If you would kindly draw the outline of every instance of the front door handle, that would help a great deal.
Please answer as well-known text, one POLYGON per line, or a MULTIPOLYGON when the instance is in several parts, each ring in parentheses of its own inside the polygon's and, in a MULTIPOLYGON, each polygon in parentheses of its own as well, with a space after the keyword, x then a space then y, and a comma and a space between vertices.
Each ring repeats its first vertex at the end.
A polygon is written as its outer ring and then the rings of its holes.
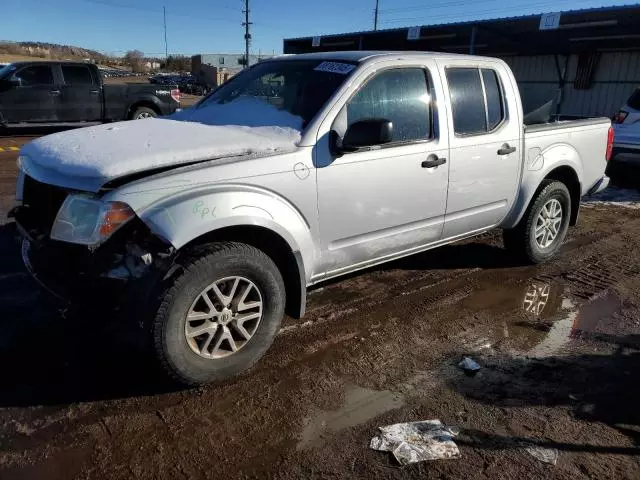
POLYGON ((421 164, 422 168, 431 168, 436 167, 442 165, 446 162, 446 158, 439 157, 434 154, 432 154, 428 156, 427 160, 423 161, 421 164))
POLYGON ((512 147, 507 143, 506 143, 502 145, 502 146, 497 152, 498 155, 508 155, 515 152, 516 151, 516 147, 512 147))
POLYGON ((90 93, 94 95, 97 95, 99 92, 99 90, 91 90, 90 93))
POLYGON ((57 96, 61 94, 61 91, 59 90, 50 90, 49 93, 51 96, 57 96))

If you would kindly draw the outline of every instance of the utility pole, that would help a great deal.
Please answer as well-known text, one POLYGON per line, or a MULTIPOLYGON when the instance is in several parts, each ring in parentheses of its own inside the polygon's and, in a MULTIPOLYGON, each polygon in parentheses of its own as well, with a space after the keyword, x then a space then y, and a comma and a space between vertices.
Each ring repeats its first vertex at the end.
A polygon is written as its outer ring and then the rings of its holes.
POLYGON ((376 31, 378 26, 379 8, 379 0, 376 0, 374 14, 374 31, 376 31))
POLYGON ((165 50, 165 61, 168 57, 168 52, 167 35, 166 16, 166 8, 167 7, 163 6, 164 26, 164 30, 165 50))
POLYGON ((249 12, 250 14, 249 5, 249 0, 244 0, 245 8, 243 11, 245 15, 245 20, 242 24, 245 28, 245 36, 244 34, 245 42, 245 68, 249 67, 249 56, 251 36, 250 31, 250 27, 253 23, 249 21, 249 12))

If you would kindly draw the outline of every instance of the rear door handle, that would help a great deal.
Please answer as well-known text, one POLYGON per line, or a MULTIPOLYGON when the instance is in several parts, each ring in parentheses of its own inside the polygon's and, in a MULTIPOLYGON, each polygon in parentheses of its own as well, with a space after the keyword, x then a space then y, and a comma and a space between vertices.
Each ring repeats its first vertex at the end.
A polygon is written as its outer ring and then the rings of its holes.
POLYGON ((446 162, 446 158, 439 157, 434 154, 432 154, 428 156, 427 160, 423 161, 421 164, 422 168, 431 168, 436 167, 442 165, 446 162))
POLYGON ((516 147, 512 147, 508 144, 506 143, 502 145, 502 146, 497 152, 498 155, 508 155, 515 152, 516 151, 516 147))
POLYGON ((97 95, 99 92, 99 90, 91 90, 90 93, 94 95, 97 95))
POLYGON ((49 93, 51 96, 57 96, 61 94, 61 91, 59 90, 50 90, 49 93))

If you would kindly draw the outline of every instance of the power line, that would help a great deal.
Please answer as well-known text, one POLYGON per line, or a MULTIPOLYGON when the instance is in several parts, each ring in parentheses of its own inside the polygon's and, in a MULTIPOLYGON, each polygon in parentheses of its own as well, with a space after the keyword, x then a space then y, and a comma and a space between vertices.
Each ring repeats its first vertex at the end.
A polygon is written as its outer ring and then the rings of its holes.
MULTIPOLYGON (((80 0, 89 3, 94 3, 109 6, 121 8, 130 8, 149 11, 157 11, 152 7, 143 7, 122 3, 108 1, 102 0, 80 0)), ((237 11, 240 9, 232 7, 228 5, 215 5, 214 9, 215 8, 222 8, 237 11)))
MULTIPOLYGON (((144 12, 153 13, 160 15, 162 13, 159 6, 158 9, 147 7, 109 2, 102 0, 75 0, 79 2, 88 3, 115 8, 122 8, 136 10, 144 12)), ((211 17, 184 13, 175 13, 169 10, 168 15, 171 16, 206 20, 212 22, 235 23, 238 21, 230 18, 211 17)), ((51 4, 45 0, 30 0, 40 3, 51 4)), ((233 10, 237 11, 239 10, 235 9, 233 10)))
MULTIPOLYGON (((558 6, 558 1, 549 1, 547 2, 527 4, 526 8, 518 7, 509 7, 495 8, 468 12, 467 15, 471 15, 476 16, 494 13, 521 12, 534 8, 552 6, 558 6)), ((379 23, 389 24, 394 23, 405 23, 417 20, 423 20, 425 16, 416 16, 412 17, 408 17, 383 20, 379 23)), ((456 13, 449 13, 451 14, 435 15, 429 15, 428 19, 432 24, 431 20, 438 20, 454 18, 460 18, 464 14, 456 13)), ((464 5, 466 2, 460 2, 459 5, 464 5)))
MULTIPOLYGON (((402 13, 419 10, 431 10, 436 7, 445 7, 461 5, 469 6, 478 5, 484 5, 489 2, 499 1, 497 0, 488 0, 481 2, 457 1, 450 1, 440 2, 402 7, 386 9, 381 9, 380 12, 386 14, 402 13)), ((531 5, 535 5, 535 1, 534 4, 525 4, 518 6, 511 5, 511 8, 525 8, 531 5)))
MULTIPOLYGON (((554 10, 572 6, 571 2, 562 4, 562 1, 545 1, 541 2, 536 2, 525 5, 500 8, 494 8, 475 11, 471 10, 467 13, 471 15, 476 15, 488 13, 508 11, 512 12, 519 11, 529 11, 534 8, 555 7, 554 10)), ((411 8, 418 10, 425 9, 432 10, 435 8, 440 8, 460 6, 469 6, 469 1, 459 0, 461 1, 446 2, 430 4, 429 6, 416 6, 411 8)), ((418 17, 391 18, 380 22, 384 23, 403 22, 421 19, 426 13, 418 17)), ((429 14, 430 19, 436 18, 455 17, 461 17, 460 13, 446 14, 433 16, 429 14)), ((381 13, 389 14, 390 13, 400 13, 405 11, 405 9, 397 9, 381 10, 381 13)), ((482 4, 492 2, 499 0, 488 0, 482 4)))

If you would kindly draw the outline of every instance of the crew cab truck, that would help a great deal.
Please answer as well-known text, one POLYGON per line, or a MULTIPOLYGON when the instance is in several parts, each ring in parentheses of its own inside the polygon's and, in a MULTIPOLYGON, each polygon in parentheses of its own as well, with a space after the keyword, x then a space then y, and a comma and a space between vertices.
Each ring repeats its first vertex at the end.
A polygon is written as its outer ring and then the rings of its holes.
POLYGON ((58 124, 83 125, 131 119, 138 119, 170 114, 180 107, 180 92, 177 86, 159 86, 146 84, 105 84, 99 70, 94 64, 66 62, 44 62, 18 62, 7 65, 0 70, 0 126, 8 127, 17 126, 54 125, 58 124))
POLYGON ((265 353, 277 334, 284 312, 299 319, 304 313, 307 288, 319 282, 499 228, 503 229, 505 246, 527 262, 546 262, 557 253, 570 226, 576 223, 581 196, 604 189, 609 183, 604 171, 613 143, 609 119, 584 119, 524 127, 521 103, 514 75, 502 60, 439 53, 365 52, 361 51, 308 54, 276 58, 256 64, 214 91, 194 107, 167 118, 92 127, 40 138, 22 148, 17 193, 19 204, 12 213, 24 237, 23 258, 30 271, 44 286, 69 299, 107 302, 107 284, 115 284, 117 302, 123 311, 127 295, 133 298, 132 315, 145 326, 159 362, 170 376, 184 384, 195 385, 222 379, 247 369, 265 353), (278 95, 271 97, 264 85, 278 85, 278 95))

